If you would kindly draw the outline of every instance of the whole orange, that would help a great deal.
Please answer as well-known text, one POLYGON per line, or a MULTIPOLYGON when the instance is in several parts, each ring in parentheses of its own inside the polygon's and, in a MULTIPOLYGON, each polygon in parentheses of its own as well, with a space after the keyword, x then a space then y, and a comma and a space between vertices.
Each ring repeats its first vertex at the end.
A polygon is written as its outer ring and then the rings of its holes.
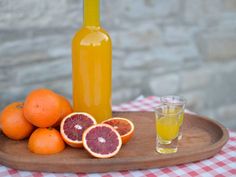
POLYGON ((1 128, 4 134, 8 137, 14 140, 20 140, 28 137, 32 132, 34 128, 32 124, 26 120, 23 114, 23 103, 21 102, 14 102, 4 108, 0 116, 0 122, 1 128))
POLYGON ((73 112, 73 111, 72 107, 70 103, 64 96, 58 95, 60 99, 61 111, 61 115, 57 122, 56 123, 55 125, 54 123, 54 127, 59 126, 61 121, 62 121, 62 119, 66 117, 68 115, 73 112))
POLYGON ((56 129, 52 128, 37 128, 32 134, 29 139, 28 146, 29 150, 34 153, 41 154, 52 154, 60 152, 65 148, 65 144, 60 134, 56 129))
POLYGON ((61 115, 61 106, 60 99, 57 94, 52 91, 48 89, 37 89, 28 94, 25 101, 23 110, 25 118, 34 125, 38 127, 49 127, 53 125, 57 122, 61 115))

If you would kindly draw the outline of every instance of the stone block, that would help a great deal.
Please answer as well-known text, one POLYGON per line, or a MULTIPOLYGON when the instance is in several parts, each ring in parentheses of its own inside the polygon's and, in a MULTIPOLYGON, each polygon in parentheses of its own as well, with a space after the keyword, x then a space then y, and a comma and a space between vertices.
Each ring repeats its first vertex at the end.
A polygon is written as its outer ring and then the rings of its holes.
POLYGON ((228 31, 232 31, 232 32, 236 30, 236 12, 235 14, 231 13, 226 13, 222 15, 219 20, 219 25, 217 26, 218 30, 220 30, 221 33, 223 33, 227 30, 228 31))
POLYGON ((4 85, 4 81, 7 82, 8 81, 9 73, 6 71, 9 69, 1 67, 0 68, 0 83, 1 81, 0 87, 0 89, 2 85, 3 86, 4 85))
POLYGON ((70 100, 72 101, 72 79, 69 75, 69 77, 65 77, 57 80, 42 83, 46 88, 49 88, 60 94, 65 96, 66 97, 70 100))
POLYGON ((236 123, 235 119, 236 111, 236 104, 232 104, 230 105, 225 105, 221 107, 217 110, 215 110, 217 114, 217 120, 224 124, 226 127, 231 129, 236 130, 236 123))
POLYGON ((191 1, 185 1, 184 8, 184 14, 183 12, 184 21, 188 23, 188 24, 192 24, 205 25, 205 26, 213 21, 217 20, 218 16, 220 16, 222 12, 222 1, 220 0, 214 0, 214 2, 211 0, 197 0, 193 1, 193 0, 191 1))
POLYGON ((117 90, 125 88, 129 88, 138 87, 141 89, 145 86, 143 86, 144 79, 147 75, 147 72, 144 70, 115 70, 112 75, 113 77, 112 82, 113 80, 112 86, 113 84, 113 89, 117 90))
POLYGON ((125 102, 130 101, 136 98, 140 95, 141 95, 141 88, 134 88, 130 87, 132 88, 124 88, 116 90, 113 90, 112 97, 112 101, 113 99, 112 103, 115 105, 125 102))
POLYGON ((177 94, 182 96, 187 100, 186 107, 188 109, 191 111, 195 112, 199 114, 202 114, 204 109, 206 108, 206 102, 208 101, 208 97, 205 96, 207 95, 204 91, 200 90, 198 91, 182 92, 180 92, 177 94))
POLYGON ((188 44, 194 42, 194 35, 202 29, 198 27, 193 25, 192 26, 176 25, 167 25, 169 26, 165 26, 163 32, 163 37, 161 34, 161 40, 165 41, 163 42, 170 45, 179 44, 188 44))
POLYGON ((223 7, 222 9, 223 5, 222 0, 213 0, 215 1, 209 0, 203 0, 204 5, 203 9, 206 13, 207 15, 212 17, 215 16, 220 16, 222 13, 223 7))
POLYGON ((147 50, 143 51, 138 51, 130 52, 127 56, 127 57, 124 61, 124 67, 126 68, 130 68, 130 69, 134 68, 138 68, 140 69, 144 68, 148 68, 156 66, 159 62, 157 58, 156 59, 156 54, 155 54, 157 50, 147 50))
POLYGON ((203 16, 205 15, 204 10, 204 0, 198 0, 192 1, 186 0, 183 5, 184 7, 184 11, 181 13, 183 13, 184 21, 191 24, 192 23, 200 23, 203 16))
POLYGON ((236 67, 235 62, 231 62, 223 66, 220 64, 215 67, 213 73, 214 73, 214 77, 213 78, 210 82, 208 88, 207 86, 205 91, 207 96, 207 108, 211 109, 213 108, 220 107, 220 105, 225 105, 229 104, 234 103, 236 102, 236 97, 235 93, 236 87, 236 76, 235 78, 236 72, 236 67))
POLYGON ((59 1, 53 0, 50 1, 44 0, 39 1, 35 0, 23 0, 19 4, 17 0, 10 1, 6 1, 1 7, 0 16, 0 27, 7 28, 13 28, 17 26, 17 28, 38 27, 43 28, 41 27, 54 26, 69 26, 81 22, 83 18, 79 18, 82 16, 82 1, 77 1, 57 0, 59 1))
POLYGON ((111 31, 110 34, 111 37, 113 42, 113 46, 116 48, 124 50, 133 50, 138 49, 138 50, 142 49, 143 50, 152 47, 156 47, 160 45, 160 30, 158 26, 156 25, 150 20, 151 21, 140 22, 139 24, 140 26, 136 28, 137 27, 130 26, 128 29, 115 31, 111 31))
POLYGON ((30 63, 39 62, 47 61, 49 59, 48 54, 42 51, 32 51, 30 52, 25 52, 17 54, 3 54, 0 59, 0 68, 3 67, 8 68, 14 67, 12 68, 17 67, 17 65, 26 65, 30 63))
POLYGON ((177 93, 179 89, 179 84, 180 84, 179 80, 179 76, 176 74, 167 74, 169 75, 165 75, 157 77, 152 76, 149 81, 149 85, 151 92, 152 95, 161 96, 168 95, 172 95, 177 94, 177 93))
POLYGON ((196 60, 196 58, 199 58, 199 53, 194 43, 190 43, 190 44, 181 45, 165 46, 156 48, 155 54, 156 58, 160 59, 163 62, 170 62, 180 64, 181 64, 193 61, 191 60, 196 60))
POLYGON ((207 110, 203 112, 203 115, 208 117, 209 118, 217 120, 219 122, 225 126, 225 127, 230 129, 231 130, 236 131, 236 123, 235 118, 236 112, 235 114, 236 106, 235 104, 228 104, 230 105, 225 105, 215 108, 211 109, 207 109, 207 110))
POLYGON ((210 87, 211 83, 212 80, 215 73, 215 72, 210 69, 208 68, 210 67, 200 67, 202 68, 191 69, 193 70, 188 70, 180 72, 180 82, 181 80, 180 88, 181 92, 193 90, 200 89, 202 90, 207 87, 210 87))
POLYGON ((179 10, 180 4, 179 0, 164 1, 150 0, 141 0, 137 1, 129 0, 118 0, 120 1, 115 1, 111 3, 110 1, 105 1, 106 16, 109 17, 114 17, 114 15, 121 15, 123 18, 123 20, 134 20, 153 19, 159 17, 163 17, 177 15, 177 14, 179 10))
POLYGON ((146 50, 131 51, 127 53, 123 59, 122 66, 126 69, 138 69, 143 70, 144 68, 147 72, 151 71, 153 74, 158 75, 170 72, 176 72, 176 71, 194 67, 199 64, 200 60, 197 49, 194 45, 175 45, 173 46, 162 46, 155 48, 154 47, 146 50))
MULTIPOLYGON (((234 93, 236 89, 236 82, 235 77, 231 77, 236 74, 236 62, 229 62, 222 67, 222 64, 208 64, 209 71, 211 72, 211 78, 207 85, 204 87, 202 87, 194 90, 200 90, 204 92, 206 96, 205 100, 205 107, 201 110, 203 110, 205 114, 210 112, 207 110, 212 110, 221 106, 221 105, 225 105, 230 104, 236 102, 236 97, 234 93)), ((202 82, 199 79, 197 81, 202 82)))
POLYGON ((16 83, 18 85, 28 84, 44 82, 45 81, 56 80, 60 78, 64 78, 70 76, 71 74, 71 67, 70 60, 68 59, 60 59, 51 61, 48 58, 48 62, 31 64, 17 67, 13 70, 11 72, 11 79, 12 83, 16 83))
POLYGON ((231 11, 235 13, 236 7, 236 1, 234 0, 223 0, 224 7, 225 11, 231 11))
POLYGON ((223 62, 228 60, 236 58, 236 52, 235 48, 236 44, 236 37, 235 32, 231 31, 225 31, 222 33, 215 33, 211 31, 210 31, 207 33, 202 35, 202 36, 199 41, 199 47, 202 54, 207 61, 211 61, 213 62, 218 60, 223 62))
MULTIPOLYGON (((28 33, 24 33, 21 37, 19 33, 15 36, 15 40, 11 39, 7 41, 0 44, 0 51, 1 55, 0 62, 0 66, 9 66, 21 64, 25 64, 33 62, 42 62, 49 59, 56 59, 64 57, 71 58, 71 49, 70 49, 72 36, 68 35, 64 37, 59 36, 60 31, 58 31, 56 35, 50 30, 44 29, 45 34, 37 34, 37 29, 34 33, 32 28, 28 33), (27 36, 32 32, 33 32, 32 36, 27 36)), ((10 37, 11 32, 5 34, 10 37)))
POLYGON ((112 56, 112 73, 114 74, 118 72, 116 71, 120 71, 123 66, 124 61, 127 59, 127 54, 124 50, 114 49, 113 47, 112 56))

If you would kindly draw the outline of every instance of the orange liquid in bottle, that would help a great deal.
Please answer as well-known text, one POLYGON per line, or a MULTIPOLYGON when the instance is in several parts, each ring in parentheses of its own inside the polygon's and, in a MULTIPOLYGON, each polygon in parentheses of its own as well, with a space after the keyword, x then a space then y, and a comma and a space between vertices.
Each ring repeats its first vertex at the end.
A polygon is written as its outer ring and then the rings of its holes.
POLYGON ((108 118, 112 117, 112 113, 111 109, 112 103, 111 104, 112 66, 112 53, 111 40, 109 36, 105 30, 100 27, 99 20, 99 0, 84 0, 84 25, 75 35, 72 42, 72 67, 73 89, 73 103, 74 111, 86 112, 92 115, 99 122, 100 122, 108 118))

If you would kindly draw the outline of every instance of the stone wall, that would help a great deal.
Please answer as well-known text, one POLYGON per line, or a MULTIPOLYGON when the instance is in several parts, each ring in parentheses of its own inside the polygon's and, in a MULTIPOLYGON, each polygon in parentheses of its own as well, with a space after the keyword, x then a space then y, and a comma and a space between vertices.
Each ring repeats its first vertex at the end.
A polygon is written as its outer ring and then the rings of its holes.
MULTIPOLYGON (((113 103, 116 104, 133 99, 141 95, 155 95, 159 96, 172 94, 183 95, 188 99, 188 108, 199 113, 213 117, 221 121, 228 127, 236 130, 236 59, 236 0, 119 0, 113 1, 101 0, 101 8, 102 24, 112 37, 113 43, 113 103)), ((48 87, 70 98, 71 94, 71 61, 70 46, 73 35, 82 23, 82 0, 20 0, 0 0, 0 108, 15 100, 22 100, 30 90, 40 87, 48 87)))

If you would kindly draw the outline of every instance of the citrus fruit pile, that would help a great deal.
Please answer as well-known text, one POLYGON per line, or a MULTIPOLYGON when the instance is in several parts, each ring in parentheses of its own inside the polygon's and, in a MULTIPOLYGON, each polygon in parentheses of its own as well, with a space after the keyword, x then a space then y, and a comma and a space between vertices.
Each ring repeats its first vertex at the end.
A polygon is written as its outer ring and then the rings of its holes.
POLYGON ((27 95, 24 102, 15 102, 5 107, 1 113, 0 118, 0 127, 3 133, 9 138, 15 140, 21 140, 29 137, 28 144, 28 148, 31 152, 39 154, 52 154, 61 152, 65 147, 65 143, 74 148, 84 148, 93 156, 99 158, 108 158, 112 157, 118 153, 122 145, 127 143, 133 135, 134 131, 134 124, 129 120, 125 118, 117 118, 119 117, 108 119, 98 125, 96 121, 90 114, 83 112, 73 112, 70 102, 64 97, 48 89, 36 89, 27 95), (56 130, 59 126, 60 131, 56 130))
POLYGON ((16 102, 12 103, 5 107, 1 113, 0 118, 0 124, 2 132, 9 138, 15 140, 21 140, 29 137, 28 145, 29 151, 39 154, 52 154, 57 153, 61 151, 65 148, 65 144, 62 138, 60 132, 56 128, 64 117, 72 112, 72 108, 68 100, 64 97, 48 89, 41 88, 43 89, 37 89, 28 94, 24 102, 16 102))

